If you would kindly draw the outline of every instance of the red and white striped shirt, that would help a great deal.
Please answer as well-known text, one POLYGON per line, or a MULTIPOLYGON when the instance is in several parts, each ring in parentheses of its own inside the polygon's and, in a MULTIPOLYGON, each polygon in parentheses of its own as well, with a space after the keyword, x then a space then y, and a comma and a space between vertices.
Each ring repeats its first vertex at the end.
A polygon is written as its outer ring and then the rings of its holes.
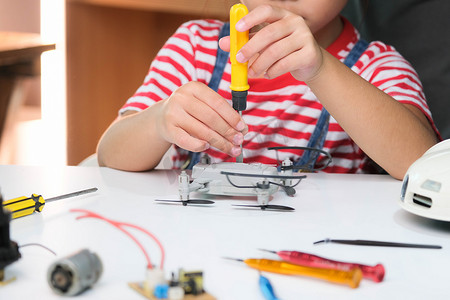
MULTIPOLYGON (((273 79, 249 79, 250 88, 247 99, 247 108, 243 113, 243 118, 250 129, 243 142, 245 163, 258 162, 269 164, 276 164, 287 157, 297 161, 301 152, 294 150, 278 152, 266 149, 275 146, 306 146, 321 112, 322 105, 306 84, 295 79, 288 73, 273 79)), ((121 109, 120 113, 130 110, 141 111, 158 101, 168 98, 177 88, 190 81, 197 81, 208 85, 214 68, 218 43, 218 35, 223 22, 216 20, 196 20, 184 23, 166 43, 152 63, 143 84, 121 109)), ((352 69, 356 73, 400 102, 411 104, 419 108, 433 124, 418 75, 409 63, 392 47, 377 41, 371 43, 352 69)), ((331 116, 328 132, 323 149, 332 155, 334 161, 323 171, 338 173, 361 173, 367 171, 370 160, 331 116)), ((343 31, 336 41, 326 49, 342 62, 359 38, 359 32, 345 19, 343 31)), ((231 103, 230 81, 231 67, 229 59, 217 92, 231 103)), ((234 161, 235 159, 211 147, 205 152, 212 158, 212 162, 234 161)), ((175 169, 181 167, 189 155, 186 150, 175 147, 177 151, 173 159, 175 169)))

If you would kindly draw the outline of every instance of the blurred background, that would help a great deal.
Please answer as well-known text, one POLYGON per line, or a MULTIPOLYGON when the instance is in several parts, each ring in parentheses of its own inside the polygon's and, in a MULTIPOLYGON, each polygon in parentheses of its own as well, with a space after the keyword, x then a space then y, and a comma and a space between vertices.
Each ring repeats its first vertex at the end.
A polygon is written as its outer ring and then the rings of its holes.
MULTIPOLYGON (((210 0, 67 0, 0 0, 0 33, 29 33, 39 34, 43 44, 55 44, 55 50, 43 51, 40 64, 40 73, 33 76, 14 75, 14 89, 11 94, 6 123, 0 141, 0 164, 59 165, 76 165, 85 158, 95 152, 97 142, 108 125, 116 118, 118 110, 140 85, 154 56, 167 39, 181 23, 191 19, 206 18, 226 19, 230 8, 235 0, 214 1, 210 0)), ((0 76, 12 77, 8 69, 7 73, 0 71, 0 76)), ((24 42, 20 41, 15 51, 20 52, 24 42)), ((0 84, 0 95, 7 91, 0 84)), ((5 45, 5 37, 0 41, 0 45, 5 45)), ((10 49, 0 48, 4 53, 10 49)))
MULTIPOLYGON (((7 102, 6 110, 7 118, 4 122, 0 142, 0 159, 2 164, 44 164, 52 162, 59 164, 66 162, 65 137, 61 124, 65 124, 65 109, 64 72, 63 68, 64 60, 62 56, 63 52, 61 48, 64 44, 62 37, 64 30, 62 5, 57 5, 56 1, 18 0, 20 1, 0 0, 0 30, 3 34, 0 41, 1 57, 0 77, 2 84, 0 91, 2 102, 7 102), (50 44, 58 43, 58 50, 43 52, 41 63, 42 67, 42 73, 37 66, 37 71, 23 74, 18 68, 25 62, 29 62, 29 55, 26 50, 35 46, 36 40, 40 36, 44 45, 43 39, 48 39, 50 44), (17 60, 11 62, 7 60, 14 49, 16 53, 17 60), (50 87, 50 82, 54 80, 54 75, 58 75, 55 82, 56 88, 50 87), (49 152, 44 145, 48 144, 50 148, 49 152), (54 4, 53 8, 48 6, 54 4), (54 106, 49 110, 49 106, 54 106)), ((39 55, 35 59, 39 63, 39 55)))

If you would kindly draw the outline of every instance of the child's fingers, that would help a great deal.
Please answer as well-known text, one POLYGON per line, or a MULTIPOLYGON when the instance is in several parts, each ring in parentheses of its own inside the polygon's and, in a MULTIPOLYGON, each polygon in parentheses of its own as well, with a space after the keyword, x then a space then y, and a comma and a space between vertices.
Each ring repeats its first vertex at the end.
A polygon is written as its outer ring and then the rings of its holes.
POLYGON ((210 144, 209 143, 205 141, 192 136, 182 129, 183 128, 175 127, 173 130, 173 143, 186 150, 194 152, 201 152, 206 150, 210 148, 210 144))
MULTIPOLYGON (((275 43, 260 51, 255 55, 252 58, 249 62, 249 76, 253 77, 257 77, 268 70, 274 63, 281 60, 293 52, 299 50, 294 46, 291 47, 283 40, 275 43)), ((289 72, 287 68, 284 73, 289 72)), ((288 66, 289 68, 292 66, 288 66)))
POLYGON ((230 38, 231 37, 227 36, 222 38, 219 40, 219 45, 220 49, 224 50, 222 51, 230 52, 230 38))
MULTIPOLYGON (((236 145, 241 145, 243 138, 243 134, 231 126, 211 107, 202 103, 200 101, 198 105, 191 105, 186 108, 186 112, 196 120, 197 120, 228 141, 236 145)), ((180 126, 186 127, 198 126, 195 122, 191 122, 192 120, 187 121, 189 122, 185 122, 180 126)), ((208 142, 215 137, 209 136, 210 137, 205 137, 208 142)), ((193 127, 191 131, 195 131, 195 127, 193 127)), ((228 106, 230 105, 227 103, 225 104, 228 106)), ((206 136, 205 134, 202 136, 206 136)))
POLYGON ((312 54, 310 53, 314 51, 307 51, 306 49, 302 49, 291 54, 276 62, 271 67, 266 70, 265 75, 266 78, 274 78, 286 73, 286 72, 290 72, 293 76, 295 78, 300 81, 306 81, 314 77, 320 69, 322 57, 321 50, 319 49, 312 54), (308 55, 308 59, 303 59, 308 55), (300 60, 301 64, 297 64, 300 60))
POLYGON ((264 72, 267 78, 273 78, 288 72, 313 68, 316 64, 318 62, 317 57, 320 52, 312 34, 291 35, 278 42, 275 42, 259 53, 258 57, 255 59, 249 67, 249 74, 255 77, 264 72))
POLYGON ((291 52, 296 50, 304 44, 303 36, 310 34, 310 32, 303 18, 293 14, 286 14, 283 18, 276 21, 276 22, 264 27, 255 34, 253 38, 249 40, 249 42, 242 47, 237 55, 237 60, 240 62, 245 62, 258 53, 260 54, 265 51, 269 50, 274 56, 271 61, 274 62, 282 55, 286 55, 291 52))
POLYGON ((191 82, 186 85, 195 85, 195 87, 191 89, 192 96, 204 103, 214 110, 218 115, 237 131, 241 131, 246 127, 239 115, 226 100, 214 91, 205 85, 197 82, 191 82))
POLYGON ((239 147, 230 142, 225 138, 201 122, 193 118, 186 118, 185 122, 181 122, 178 127, 173 129, 173 142, 184 149, 197 152, 207 150, 201 148, 211 146, 231 156, 236 156, 240 153, 235 150, 240 148, 239 147))
POLYGON ((166 124, 160 128, 168 141, 186 149, 193 151, 193 147, 202 147, 203 144, 198 145, 200 140, 230 155, 234 156, 240 154, 236 150, 236 146, 240 145, 243 141, 243 133, 248 129, 239 115, 226 100, 205 85, 197 82, 190 82, 176 90, 166 102, 164 106, 164 111, 161 124, 166 124))
POLYGON ((249 13, 236 23, 236 30, 243 32, 249 30, 255 26, 266 22, 268 23, 272 23, 283 18, 286 15, 287 11, 281 9, 267 4, 258 6, 249 12, 249 13))

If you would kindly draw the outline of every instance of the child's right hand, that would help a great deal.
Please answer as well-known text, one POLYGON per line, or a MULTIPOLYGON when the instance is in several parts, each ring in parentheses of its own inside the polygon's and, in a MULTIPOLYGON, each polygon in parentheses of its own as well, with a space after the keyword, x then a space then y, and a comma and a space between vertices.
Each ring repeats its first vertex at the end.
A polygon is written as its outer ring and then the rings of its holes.
MULTIPOLYGON (((249 77, 258 77, 262 75, 269 79, 274 78, 286 73, 290 72, 297 80, 306 82, 317 76, 321 70, 324 62, 322 48, 320 47, 306 21, 303 17, 289 10, 274 5, 264 4, 256 7, 236 23, 236 29, 241 32, 258 28, 260 30, 253 34, 250 39, 239 51, 236 55, 237 61, 241 63, 248 62, 249 71, 249 77)), ((221 49, 228 52, 230 49, 230 44, 229 37, 225 37, 219 40, 219 45, 221 49)))
POLYGON ((161 138, 184 149, 195 152, 203 151, 207 149, 211 146, 231 156, 235 157, 239 155, 241 150, 239 146, 243 141, 244 134, 248 131, 247 127, 239 115, 225 99, 204 84, 197 82, 190 82, 176 89, 170 97, 160 103, 156 121, 157 130, 161 138))

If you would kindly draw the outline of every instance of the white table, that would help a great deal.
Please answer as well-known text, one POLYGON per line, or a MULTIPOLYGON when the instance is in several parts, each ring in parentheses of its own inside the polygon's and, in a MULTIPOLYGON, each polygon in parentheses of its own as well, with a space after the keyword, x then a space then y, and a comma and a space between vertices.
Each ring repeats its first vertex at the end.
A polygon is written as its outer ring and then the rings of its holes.
MULTIPOLYGON (((243 264, 221 259, 225 256, 240 258, 277 258, 272 254, 260 252, 258 248, 277 250, 296 250, 345 261, 352 261, 372 265, 382 263, 386 270, 385 280, 381 284, 363 279, 358 289, 310 278, 267 274, 279 299, 450 299, 450 288, 448 270, 450 266, 450 223, 428 220, 403 211, 397 204, 401 183, 388 176, 311 174, 296 187, 297 195, 293 199, 278 191, 271 202, 295 207, 295 212, 277 212, 232 208, 231 203, 244 203, 236 198, 215 197, 216 203, 213 207, 206 207, 159 204, 153 201, 158 197, 177 196, 177 173, 173 171, 158 171, 139 173, 127 173, 106 168, 88 167, 61 167, 49 168, 26 166, 0 166, 0 186, 5 199, 36 193, 49 197, 96 186, 99 192, 47 204, 43 212, 11 221, 11 238, 19 244, 38 242, 54 250, 60 258, 86 247, 98 254, 103 262, 104 273, 94 288, 80 295, 79 299, 145 299, 128 287, 127 283, 144 280, 145 258, 135 244, 122 233, 103 221, 91 219, 74 220, 80 214, 68 212, 72 208, 88 209, 112 219, 137 224, 155 234, 164 245, 166 252, 165 271, 167 275, 181 267, 187 270, 203 269, 206 290, 219 299, 263 299, 258 287, 258 273, 243 264), (313 242, 327 237, 339 239, 367 239, 443 245, 441 250, 370 247, 330 244, 313 246, 313 242)), ((50 290, 46 280, 47 268, 57 258, 40 247, 25 247, 21 249, 22 258, 6 268, 6 277, 17 276, 16 282, 0 288, 0 299, 53 299, 59 297, 50 290)), ((159 263, 160 253, 154 242, 144 235, 133 231, 149 252, 153 263, 159 263)), ((245 203, 256 201, 246 198, 245 203)))

